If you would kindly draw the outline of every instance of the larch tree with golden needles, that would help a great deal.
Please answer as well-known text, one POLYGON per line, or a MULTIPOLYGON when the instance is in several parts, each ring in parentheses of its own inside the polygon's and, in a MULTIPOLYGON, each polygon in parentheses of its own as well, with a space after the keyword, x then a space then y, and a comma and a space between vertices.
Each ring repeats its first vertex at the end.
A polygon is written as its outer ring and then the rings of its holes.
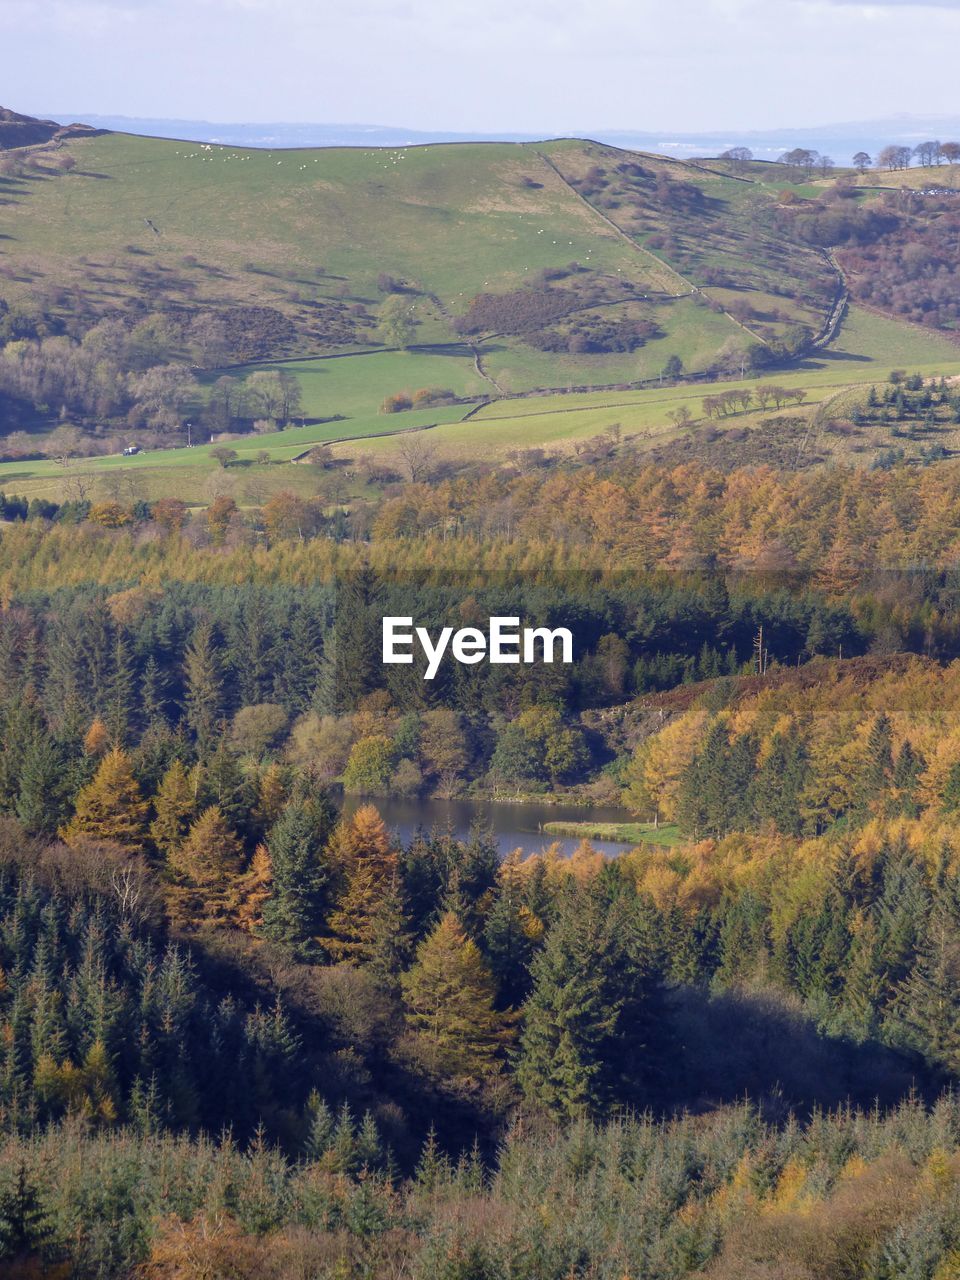
POLYGON ((433 1076, 463 1084, 484 1082, 499 1073, 502 1056, 511 1038, 510 1019, 495 1008, 496 985, 478 947, 466 934, 455 914, 447 911, 430 935, 417 948, 415 963, 401 980, 406 1021, 414 1040, 416 1055, 433 1076))
POLYGON ((83 739, 83 750, 88 757, 99 758, 103 756, 110 747, 110 735, 106 725, 98 715, 90 725, 83 739))
POLYGON ((374 806, 366 805, 358 809, 351 819, 340 823, 330 843, 331 861, 342 869, 345 886, 328 921, 329 937, 323 939, 323 946, 334 961, 350 960, 360 963, 371 962, 379 950, 383 924, 381 917, 385 904, 392 898, 398 876, 398 860, 381 817, 374 806))
POLYGON ((67 845, 77 837, 85 836, 104 841, 111 841, 133 852, 142 852, 148 806, 142 796, 128 757, 121 749, 115 748, 104 756, 93 779, 77 794, 74 816, 60 832, 67 845))
POLYGON ((175 759, 164 775, 154 801, 155 817, 150 827, 150 835, 158 849, 164 856, 169 856, 186 837, 197 806, 194 789, 189 776, 181 761, 175 759))
POLYGON ((168 865, 177 877, 191 885, 211 892, 206 896, 219 897, 219 890, 226 890, 241 870, 243 850, 239 840, 218 806, 212 805, 203 812, 192 825, 186 839, 168 856, 168 865))
POLYGON ((257 935, 262 929, 264 905, 270 898, 273 891, 273 869, 269 850, 265 844, 259 844, 254 853, 248 869, 237 881, 237 904, 235 912, 236 923, 243 931, 257 935))

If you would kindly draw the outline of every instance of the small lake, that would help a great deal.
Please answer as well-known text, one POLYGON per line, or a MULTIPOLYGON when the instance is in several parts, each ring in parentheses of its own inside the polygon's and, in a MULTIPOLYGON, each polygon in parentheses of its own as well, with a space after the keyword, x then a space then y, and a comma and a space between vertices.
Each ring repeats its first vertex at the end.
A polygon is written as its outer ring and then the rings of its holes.
MULTIPOLYGON (((565 854, 573 853, 580 841, 573 837, 553 837, 541 830, 544 823, 569 821, 601 823, 619 823, 631 820, 631 815, 624 810, 612 807, 581 807, 532 803, 482 802, 463 800, 428 800, 348 796, 342 802, 344 814, 349 815, 364 803, 374 803, 389 829, 397 832, 404 843, 408 843, 419 827, 428 833, 434 828, 445 833, 448 829, 458 838, 466 838, 478 822, 492 831, 502 857, 520 847, 525 854, 540 852, 556 842, 565 854)), ((591 840, 591 846, 600 851, 614 855, 623 853, 633 846, 611 841, 591 840)))

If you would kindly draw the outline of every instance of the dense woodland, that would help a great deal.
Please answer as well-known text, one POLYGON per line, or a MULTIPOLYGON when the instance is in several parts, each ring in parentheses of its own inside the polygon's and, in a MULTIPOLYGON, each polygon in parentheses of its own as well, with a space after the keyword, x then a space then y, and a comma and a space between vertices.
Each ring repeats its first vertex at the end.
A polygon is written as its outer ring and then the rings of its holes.
MULTIPOLYGON (((230 372, 229 365, 286 351, 296 326, 272 307, 164 310, 165 290, 190 288, 195 258, 162 281, 150 254, 127 247, 131 277, 150 304, 104 318, 57 289, 0 308, 0 414, 4 458, 48 455, 65 463, 60 502, 0 493, 0 1275, 85 1280, 680 1280, 957 1280, 960 1270, 960 947, 960 464, 945 460, 936 435, 960 419, 956 387, 901 373, 803 429, 784 413, 754 434, 791 443, 776 467, 650 459, 615 427, 565 457, 517 448, 504 465, 442 466, 429 452, 406 455, 407 476, 357 460, 348 500, 341 464, 317 450, 316 496, 248 491, 193 510, 172 494, 149 502, 118 474, 95 502, 68 458, 113 450, 130 430, 150 446, 180 442, 204 370, 222 370, 197 418, 202 431, 273 430, 299 413, 299 384, 283 372, 230 372), (590 847, 503 856, 481 820, 468 836, 437 828, 399 839, 376 809, 381 797, 551 800, 616 805, 653 829, 645 843, 612 859, 590 847), (508 667, 383 667, 379 626, 389 613, 431 628, 482 625, 492 614, 574 631, 575 663, 508 667), (869 469, 802 470, 806 439, 883 425, 899 441, 869 469)), ((850 181, 724 207, 698 173, 606 160, 568 180, 604 216, 688 276, 696 306, 725 310, 764 342, 718 354, 717 367, 790 363, 810 348, 809 317, 828 311, 838 287, 830 249, 861 302, 940 329, 956 328, 956 196, 891 192, 866 202, 850 181)), ((656 300, 571 262, 508 293, 465 298, 450 337, 507 333, 540 350, 581 354, 634 350, 660 335, 656 300)), ((346 296, 311 306, 312 339, 331 346, 372 340, 374 313, 346 296)), ((767 384, 703 399, 706 424, 754 407, 779 413, 806 393, 767 384)), ((409 345, 408 282, 380 273, 380 345, 409 345)), ((795 151, 783 171, 789 188, 829 169, 827 160, 795 151)), ((386 397, 385 411, 452 400, 449 391, 386 397)))
POLYGON ((955 470, 781 476, 638 467, 404 486, 359 525, 303 530, 236 512, 223 521, 147 503, 118 523, 16 507, 0 538, 0 1122, 0 1249, 29 1275, 486 1277, 773 1276, 785 1256, 798 1276, 947 1276, 959 1241, 960 1120, 948 1091, 960 1072, 960 743, 955 724, 960 685, 950 518, 955 470), (503 859, 481 825, 467 840, 440 829, 400 842, 378 816, 376 795, 579 793, 680 828, 681 842, 605 858, 591 849, 503 859), (396 610, 434 627, 517 611, 530 623, 574 626, 578 660, 571 666, 444 668, 429 688, 416 669, 380 665, 376 621, 396 610), (774 543, 823 570, 737 568, 736 548, 774 543), (460 512, 458 536, 397 528, 397 513, 460 512), (716 560, 667 572, 662 556, 709 533, 716 560), (510 537, 487 527, 494 492, 515 523, 510 537), (589 566, 604 545, 624 551, 617 573, 589 566), (891 545, 904 553, 898 574, 875 567, 891 545), (836 542, 841 517, 858 536, 836 542))

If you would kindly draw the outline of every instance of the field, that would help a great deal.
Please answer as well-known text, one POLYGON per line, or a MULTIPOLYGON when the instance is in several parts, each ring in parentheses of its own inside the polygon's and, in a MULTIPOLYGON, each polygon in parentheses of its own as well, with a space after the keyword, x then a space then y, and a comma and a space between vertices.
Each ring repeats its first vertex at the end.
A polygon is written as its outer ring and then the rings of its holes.
MULTIPOLYGON (((366 417, 377 414, 385 398, 395 393, 426 388, 446 388, 463 398, 479 398, 495 389, 476 373, 472 353, 463 345, 452 345, 441 351, 372 352, 368 354, 259 364, 229 371, 238 376, 260 369, 282 369, 297 376, 303 392, 302 414, 307 417, 355 416, 366 417)), ((408 414, 387 415, 387 430, 406 422, 408 414)), ((210 373, 205 380, 211 381, 218 375, 210 373)))
MULTIPOLYGON (((948 375, 960 373, 960 346, 934 331, 853 306, 829 348, 785 372, 758 378, 661 382, 669 360, 695 375, 716 364, 718 353, 781 339, 797 322, 816 330, 830 306, 837 280, 820 251, 787 239, 771 213, 785 177, 772 166, 751 166, 747 182, 717 166, 700 166, 573 140, 536 144, 474 144, 381 150, 255 151, 112 134, 69 141, 73 170, 57 168, 58 152, 41 146, 31 167, 0 177, 0 297, 42 306, 80 328, 102 316, 156 311, 179 319, 267 308, 265 347, 276 348, 245 363, 220 360, 200 369, 193 418, 202 422, 206 390, 219 378, 281 368, 298 378, 303 396, 293 424, 278 432, 236 435, 226 443, 238 455, 225 469, 205 445, 59 462, 48 460, 0 463, 0 487, 56 500, 80 484, 92 496, 180 494, 195 504, 228 490, 247 503, 281 487, 312 494, 322 487, 318 467, 285 465, 314 444, 331 443, 338 494, 367 491, 363 459, 402 471, 403 433, 429 428, 432 451, 443 464, 495 462, 528 447, 566 455, 613 426, 635 448, 661 451, 704 427, 703 397, 771 382, 806 392, 803 408, 784 408, 780 421, 802 423, 819 405, 852 402, 841 393, 885 380, 896 367, 948 375), (543 325, 457 335, 454 322, 479 294, 530 296, 563 289, 573 308, 552 324, 564 341, 579 325, 648 320, 650 332, 635 350, 538 349, 530 339, 543 325), (416 323, 404 350, 391 347, 382 327, 384 309, 399 297, 416 323), (383 414, 385 398, 425 389, 446 390, 458 403, 383 414), (679 429, 668 415, 687 410, 692 423, 679 429)), ((826 451, 863 465, 888 443, 881 431, 856 450, 832 440, 826 451)), ((752 430, 771 415, 754 407, 713 424, 720 432, 752 430)), ((909 171, 915 186, 943 177, 947 170, 909 171)), ((823 183, 792 184, 794 195, 816 197, 823 183)))
MULTIPOLYGON (((927 376, 960 376, 960 348, 942 336, 853 307, 835 346, 794 372, 742 380, 657 386, 640 390, 607 390, 494 400, 484 405, 462 404, 386 414, 376 412, 385 394, 420 386, 443 385, 467 396, 483 386, 465 354, 387 353, 284 363, 300 379, 304 393, 303 411, 309 418, 343 414, 343 420, 317 423, 273 433, 241 436, 228 443, 239 455, 224 471, 207 445, 150 452, 132 458, 110 457, 74 460, 66 467, 51 460, 0 463, 0 488, 58 501, 78 475, 91 481, 93 494, 111 496, 119 491, 152 498, 172 490, 194 503, 208 502, 211 492, 232 491, 243 501, 247 489, 267 493, 283 487, 310 494, 318 488, 318 467, 284 465, 314 444, 333 442, 332 453, 348 466, 362 456, 399 466, 404 431, 430 428, 429 440, 443 460, 458 463, 503 457, 517 449, 536 448, 565 452, 615 425, 640 448, 659 448, 682 436, 668 415, 685 406, 701 422, 704 396, 771 383, 807 391, 802 408, 783 411, 803 422, 809 410, 841 396, 844 391, 884 382, 895 367, 920 370, 927 376), (269 454, 269 465, 257 465, 260 454, 269 454)), ((769 412, 737 413, 717 425, 724 429, 755 428, 769 412)), ((861 465, 890 440, 878 437, 857 463, 861 465)), ((362 490, 365 484, 354 477, 344 479, 346 493, 362 490)), ((842 451, 842 442, 831 442, 831 451, 842 451)))
POLYGON ((664 825, 657 827, 650 823, 623 823, 553 822, 544 824, 544 830, 548 835, 580 837, 586 840, 603 840, 635 845, 647 844, 668 848, 681 843, 681 835, 676 825, 664 825))

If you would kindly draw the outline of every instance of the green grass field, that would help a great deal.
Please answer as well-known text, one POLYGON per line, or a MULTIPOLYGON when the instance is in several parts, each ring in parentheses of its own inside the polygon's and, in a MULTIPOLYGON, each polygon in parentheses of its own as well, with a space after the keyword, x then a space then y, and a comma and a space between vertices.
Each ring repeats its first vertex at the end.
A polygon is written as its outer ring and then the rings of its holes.
MULTIPOLYGON (((451 390, 459 397, 478 398, 493 391, 493 387, 476 374, 472 354, 467 347, 456 347, 442 353, 416 351, 398 352, 375 352, 371 354, 270 363, 230 370, 231 374, 241 377, 255 369, 282 369, 297 376, 303 392, 302 412, 305 417, 327 417, 337 414, 367 418, 378 413, 385 398, 395 393, 423 388, 443 388, 451 390)), ((398 425, 401 415, 384 415, 388 424, 396 416, 398 425)), ((211 382, 218 374, 206 375, 205 381, 211 382)))
POLYGON ((571 821, 567 822, 547 822, 542 829, 550 835, 617 842, 632 845, 649 844, 671 849, 684 841, 676 825, 663 825, 656 827, 651 823, 596 823, 571 821))
POLYGON ((13 237, 3 254, 24 267, 11 292, 28 292, 47 276, 83 289, 92 299, 134 292, 130 268, 144 263, 169 273, 169 297, 183 300, 228 299, 285 305, 291 292, 306 289, 314 296, 349 294, 377 300, 377 273, 386 271, 437 294, 455 311, 483 288, 507 289, 546 267, 558 267, 574 259, 654 288, 663 283, 648 259, 627 244, 563 184, 534 149, 512 144, 406 148, 402 150, 329 149, 273 152, 200 145, 114 134, 70 143, 78 168, 70 174, 7 181, 6 204, 0 211, 0 233, 13 237))
MULTIPOLYGON (((801 414, 843 391, 885 381, 893 368, 919 369, 928 375, 960 375, 960 348, 947 338, 853 307, 835 346, 796 371, 755 379, 658 387, 632 391, 602 391, 494 400, 463 421, 467 404, 386 414, 376 412, 385 394, 422 385, 446 385, 467 396, 482 386, 468 356, 419 353, 386 353, 284 364, 298 375, 304 388, 304 411, 309 417, 345 412, 345 419, 261 435, 246 435, 228 443, 240 456, 225 471, 211 455, 211 446, 147 452, 134 458, 110 457, 76 460, 66 468, 52 461, 0 463, 0 488, 56 500, 63 496, 66 482, 78 475, 89 478, 99 497, 116 487, 118 472, 146 498, 175 492, 197 503, 208 499, 211 486, 233 485, 241 495, 256 473, 257 486, 267 491, 284 487, 312 493, 317 483, 315 467, 279 467, 317 442, 344 441, 331 447, 343 461, 363 455, 396 465, 402 443, 396 432, 431 426, 430 440, 441 457, 457 462, 502 457, 513 450, 536 447, 564 451, 618 423, 625 437, 637 437, 642 447, 664 444, 679 434, 667 415, 684 405, 699 420, 704 396, 766 381, 808 391, 801 414), (265 450, 274 466, 260 467, 255 460, 265 450)), ((770 410, 735 415, 722 426, 755 426, 770 410)))

